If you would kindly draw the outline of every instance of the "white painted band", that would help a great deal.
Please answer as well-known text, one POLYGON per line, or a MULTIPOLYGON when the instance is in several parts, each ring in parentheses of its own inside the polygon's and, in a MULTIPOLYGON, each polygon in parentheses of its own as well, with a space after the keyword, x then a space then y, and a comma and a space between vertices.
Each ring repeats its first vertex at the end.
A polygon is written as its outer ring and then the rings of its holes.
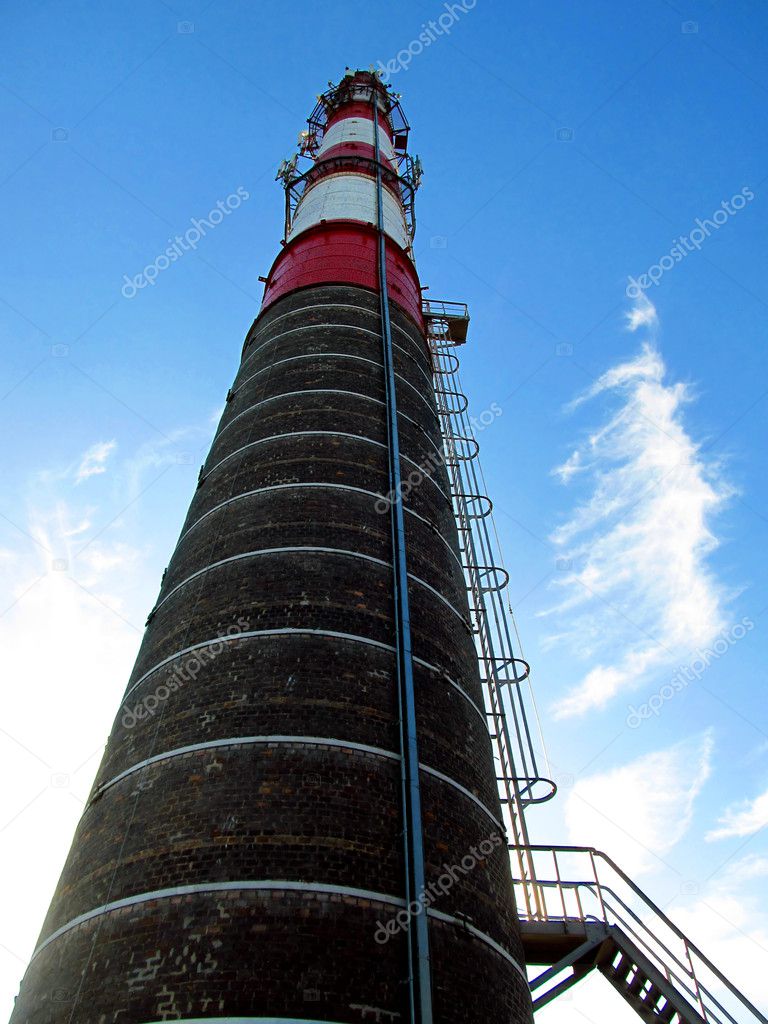
MULTIPOLYGON (((286 240, 290 241, 306 230, 324 221, 349 220, 359 221, 365 224, 376 224, 378 208, 376 180, 371 176, 350 172, 325 175, 307 188, 297 206, 286 240)), ((402 203, 389 189, 382 189, 382 208, 384 232, 405 251, 411 243, 402 203)))
MULTIPOLYGON (((316 160, 321 160, 330 148, 347 143, 360 143, 374 147, 373 118, 347 117, 337 121, 326 130, 316 156, 316 160)), ((379 125, 378 130, 380 152, 390 163, 395 164, 396 160, 393 145, 389 136, 379 125)))

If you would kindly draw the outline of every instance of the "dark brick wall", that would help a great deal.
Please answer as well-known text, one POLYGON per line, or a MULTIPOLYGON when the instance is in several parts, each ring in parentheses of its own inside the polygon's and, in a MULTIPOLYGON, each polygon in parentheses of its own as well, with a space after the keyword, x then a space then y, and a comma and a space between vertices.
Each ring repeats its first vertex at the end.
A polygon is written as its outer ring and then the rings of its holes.
MULTIPOLYGON (((27 971, 12 1024, 111 1024, 231 1015, 292 1017, 345 1022, 406 1019, 404 932, 379 942, 403 892, 393 613, 389 521, 380 504, 388 489, 378 299, 361 288, 329 286, 301 290, 275 303, 257 320, 246 338, 242 362, 150 621, 99 771, 40 937, 45 944, 27 971), (360 889, 368 896, 294 890, 295 884, 360 889), (177 894, 149 900, 141 894, 181 888, 177 894), (247 888, 269 880, 276 890, 247 888)), ((440 443, 425 340, 412 321, 395 307, 393 313, 403 478, 432 458, 432 466, 405 496, 427 878, 443 884, 430 919, 436 1022, 529 1022, 530 1006, 524 979, 509 957, 522 963, 505 848, 498 840, 477 857, 478 845, 499 834, 499 804, 445 470, 433 460, 440 443)))

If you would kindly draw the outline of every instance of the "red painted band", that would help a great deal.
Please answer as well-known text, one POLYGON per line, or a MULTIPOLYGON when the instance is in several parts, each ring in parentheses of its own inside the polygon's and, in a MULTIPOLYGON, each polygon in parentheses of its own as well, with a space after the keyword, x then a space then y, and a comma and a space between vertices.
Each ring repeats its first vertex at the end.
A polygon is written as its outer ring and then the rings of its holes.
MULTIPOLYGON (((371 144, 354 141, 346 141, 331 147, 317 158, 318 162, 333 158, 337 156, 356 155, 372 161, 375 160, 375 147, 371 144)), ((381 156, 383 164, 396 170, 397 168, 396 163, 387 159, 382 152, 381 156)))
MULTIPOLYGON (((339 121, 348 118, 358 118, 372 120, 372 109, 370 104, 360 101, 349 101, 343 103, 328 114, 325 129, 326 130, 339 121)), ((378 109, 377 114, 379 125, 392 142, 393 132, 387 117, 378 109)))
MULTIPOLYGON (((374 226, 352 221, 335 221, 307 229, 281 251, 269 272, 262 304, 262 311, 280 298, 296 289, 322 284, 350 284, 378 292, 378 235, 374 226)), ((396 303, 423 329, 420 282, 413 263, 402 249, 387 236, 386 242, 386 262, 389 298, 396 303)))

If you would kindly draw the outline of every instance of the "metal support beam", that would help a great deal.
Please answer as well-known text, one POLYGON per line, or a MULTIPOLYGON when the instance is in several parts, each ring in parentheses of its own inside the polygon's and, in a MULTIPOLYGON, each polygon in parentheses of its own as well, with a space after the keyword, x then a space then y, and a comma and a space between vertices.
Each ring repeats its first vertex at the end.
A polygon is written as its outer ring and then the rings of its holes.
MULTIPOLYGON (((403 513, 396 389, 386 267, 386 237, 384 231, 381 160, 379 142, 377 93, 373 88, 371 97, 375 148, 379 296, 381 316, 387 416, 390 516, 392 540, 397 662, 397 678, 401 763, 404 851, 407 905, 418 903, 426 888, 414 684, 404 517, 403 513)), ((415 1024, 432 1024, 431 974, 427 914, 419 913, 409 916, 407 932, 409 963, 409 992, 411 1021, 415 1024)))

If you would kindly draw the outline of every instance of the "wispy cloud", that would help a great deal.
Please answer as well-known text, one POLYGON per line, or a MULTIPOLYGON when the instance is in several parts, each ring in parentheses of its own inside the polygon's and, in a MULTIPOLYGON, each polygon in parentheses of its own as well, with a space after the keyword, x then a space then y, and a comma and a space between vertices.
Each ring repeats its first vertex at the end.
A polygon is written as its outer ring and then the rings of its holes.
POLYGON ((744 837, 760 830, 768 825, 768 789, 751 800, 747 799, 739 802, 726 809, 718 821, 718 827, 708 832, 705 838, 710 841, 736 837, 744 837))
POLYGON ((634 331, 641 327, 645 327, 655 329, 658 325, 658 316, 656 308, 643 292, 636 300, 633 306, 626 315, 627 325, 629 330, 634 331))
POLYGON ((18 976, 28 960, 90 786, 141 637, 147 610, 151 607, 167 552, 156 549, 156 481, 168 470, 166 494, 180 502, 180 516, 187 497, 171 479, 174 463, 181 468, 187 493, 198 449, 212 433, 208 421, 170 432, 161 442, 134 449, 105 440, 93 445, 80 457, 32 470, 16 504, 6 510, 8 530, 0 550, 0 582, 7 597, 0 607, 0 643, 5 677, 21 684, 5 687, 0 746, 0 774, 14 782, 0 793, 3 876, 16 882, 3 893, 7 913, 0 920, 0 996, 18 989, 18 976), (110 487, 77 486, 107 469, 110 487), (36 850, 36 885, 30 884, 30 849, 36 850))
POLYGON ((668 747, 643 755, 635 760, 603 773, 579 779, 569 795, 565 810, 570 842, 594 846, 604 850, 633 876, 658 865, 656 859, 670 851, 685 835, 692 821, 695 800, 709 776, 713 743, 711 733, 707 731, 668 747))
MULTIPOLYGON (((604 704, 651 672, 684 659, 692 651, 711 642, 724 627, 725 589, 709 567, 708 558, 719 543, 712 529, 713 518, 733 492, 716 461, 707 458, 685 428, 684 409, 693 398, 685 383, 668 383, 664 361, 651 336, 634 357, 609 369, 571 405, 572 409, 601 395, 610 406, 605 418, 553 473, 565 485, 577 477, 591 488, 587 498, 577 505, 551 538, 574 568, 557 583, 566 592, 561 602, 543 614, 558 617, 557 644, 565 642, 577 657, 598 661, 553 711, 560 717, 577 715, 604 704)), ((629 328, 654 331, 659 321, 654 307, 643 295, 627 317, 629 328)))
POLYGON ((115 440, 104 442, 99 442, 93 445, 85 452, 77 469, 74 483, 79 484, 93 476, 105 473, 107 460, 117 445, 115 440))
MULTIPOLYGON (((768 952, 768 918, 765 907, 765 888, 768 875, 768 858, 752 855, 728 865, 704 886, 696 899, 687 906, 672 906, 669 911, 675 921, 717 965, 735 985, 764 1012, 768 1006, 768 974, 765 969, 768 952)), ((727 994, 723 993, 728 1006, 727 994)))

